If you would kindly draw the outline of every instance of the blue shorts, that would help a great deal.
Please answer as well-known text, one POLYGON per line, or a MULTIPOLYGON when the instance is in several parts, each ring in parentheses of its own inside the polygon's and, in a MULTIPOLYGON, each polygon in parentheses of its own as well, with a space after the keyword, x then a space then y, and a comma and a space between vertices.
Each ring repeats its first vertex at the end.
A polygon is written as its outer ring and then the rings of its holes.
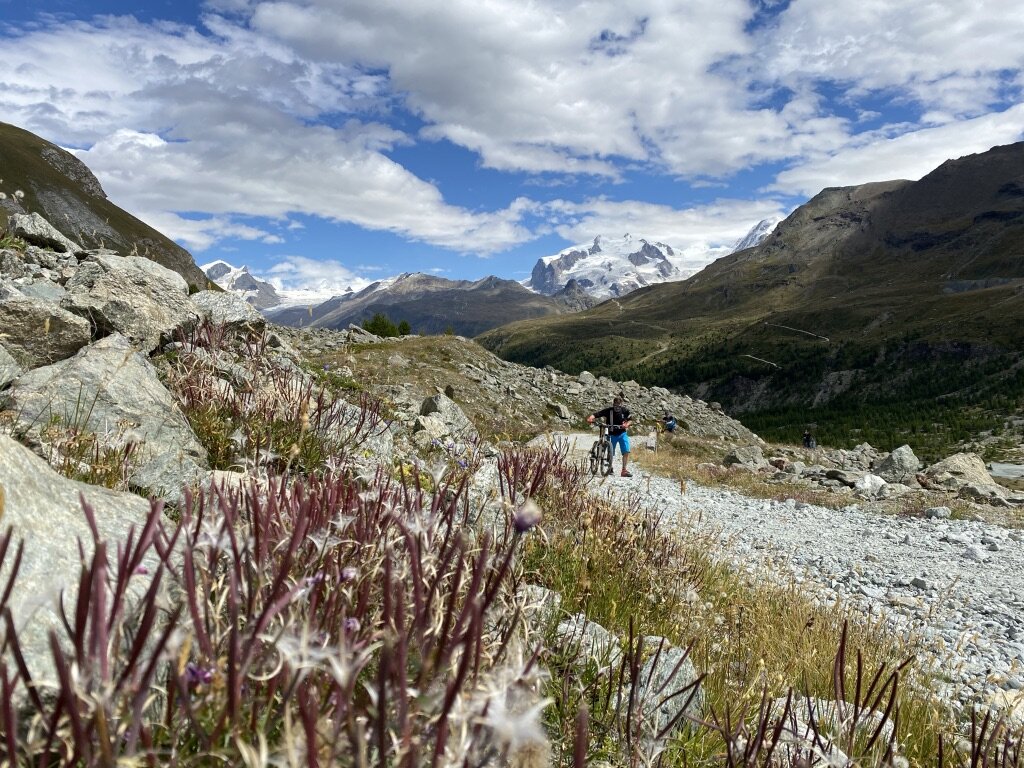
POLYGON ((611 444, 611 452, 614 457, 616 446, 618 446, 621 454, 626 454, 630 452, 630 443, 628 434, 624 432, 624 433, 617 435, 609 435, 609 439, 611 444))

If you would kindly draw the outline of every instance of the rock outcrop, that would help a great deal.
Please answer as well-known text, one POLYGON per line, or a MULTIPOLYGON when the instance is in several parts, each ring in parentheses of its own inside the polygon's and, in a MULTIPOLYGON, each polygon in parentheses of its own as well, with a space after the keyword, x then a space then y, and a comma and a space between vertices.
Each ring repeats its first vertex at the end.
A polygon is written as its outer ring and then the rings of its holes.
POLYGON ((95 253, 82 263, 65 285, 68 294, 60 302, 65 309, 90 319, 101 333, 118 332, 140 345, 144 352, 149 352, 195 326, 198 321, 198 311, 188 298, 188 285, 180 275, 148 259, 107 253, 95 253))
MULTIPOLYGON (((141 528, 150 510, 149 502, 133 494, 116 492, 66 479, 51 469, 46 462, 9 437, 0 435, 0 529, 13 528, 14 541, 23 540, 25 548, 14 589, 8 602, 28 668, 37 683, 54 683, 55 677, 48 635, 51 629, 63 636, 58 606, 62 598, 65 613, 73 616, 80 565, 79 543, 83 546, 87 557, 92 557, 93 536, 82 506, 82 499, 91 507, 99 536, 111 546, 124 540, 130 527, 141 528)), ((148 586, 146 576, 140 575, 132 583, 140 590, 148 586)), ((6 563, 13 561, 13 552, 0 570, 0 583, 9 574, 6 563)), ((150 560, 148 571, 153 572, 156 563, 150 560)))
POLYGON ((82 350, 74 358, 34 370, 19 377, 11 388, 12 408, 22 426, 41 444, 46 444, 45 427, 53 421, 107 436, 114 442, 138 444, 131 458, 130 478, 133 487, 160 495, 176 496, 185 484, 197 484, 207 468, 206 451, 199 442, 171 395, 159 380, 156 370, 147 358, 136 350, 129 340, 119 334, 113 334, 82 350))

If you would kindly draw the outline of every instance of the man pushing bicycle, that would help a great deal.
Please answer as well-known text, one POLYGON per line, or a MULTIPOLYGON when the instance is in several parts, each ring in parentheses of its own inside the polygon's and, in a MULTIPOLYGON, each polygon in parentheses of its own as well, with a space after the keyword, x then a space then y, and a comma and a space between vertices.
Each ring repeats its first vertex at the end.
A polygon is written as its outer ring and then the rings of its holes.
POLYGON ((622 477, 633 477, 628 468, 630 449, 630 443, 627 428, 631 426, 630 411, 625 407, 621 396, 616 396, 613 400, 613 404, 588 416, 587 423, 593 423, 595 419, 600 418, 606 421, 609 426, 609 439, 611 443, 612 457, 617 445, 622 455, 622 477))

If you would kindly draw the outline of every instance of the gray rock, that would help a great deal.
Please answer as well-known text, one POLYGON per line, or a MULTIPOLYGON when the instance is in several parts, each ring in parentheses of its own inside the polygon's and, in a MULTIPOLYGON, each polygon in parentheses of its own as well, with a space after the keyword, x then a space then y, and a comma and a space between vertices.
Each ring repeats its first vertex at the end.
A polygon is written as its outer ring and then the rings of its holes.
POLYGON ((8 351, 18 356, 27 367, 33 368, 68 358, 92 340, 92 328, 88 321, 40 299, 26 297, 8 292, 6 298, 0 300, 0 327, 4 335, 3 340, 8 351))
POLYGON ((739 465, 750 469, 757 470, 767 465, 761 449, 758 445, 749 445, 747 446, 739 446, 727 453, 722 462, 726 466, 739 465))
MULTIPOLYGON (((80 559, 78 547, 80 540, 88 557, 93 553, 93 538, 80 501, 81 496, 92 507, 101 539, 109 541, 111 557, 116 551, 116 542, 123 540, 130 526, 141 527, 151 507, 147 501, 132 494, 120 493, 69 480, 54 472, 46 462, 7 436, 0 435, 0 486, 3 490, 2 521, 4 528, 12 527, 16 538, 24 541, 25 552, 9 603, 29 670, 36 680, 43 683, 56 682, 47 635, 51 629, 64 636, 57 608, 60 592, 64 590, 64 606, 68 615, 73 616, 76 597, 80 559)), ((149 585, 144 575, 132 579, 131 599, 149 585)), ((145 561, 151 574, 157 565, 154 557, 145 561)))
POLYGON ((572 415, 568 408, 563 404, 558 402, 549 402, 548 405, 549 409, 553 411, 558 418, 568 421, 572 418, 572 415))
POLYGON ((266 320, 252 305, 235 294, 219 291, 201 291, 191 295, 191 300, 203 318, 216 325, 223 325, 235 330, 250 329, 254 331, 262 330, 266 325, 266 320))
POLYGON ((0 274, 9 279, 16 279, 25 277, 29 275, 30 271, 18 251, 10 249, 0 249, 0 274))
POLYGON ((65 288, 50 280, 44 279, 40 279, 21 285, 19 288, 22 294, 28 297, 38 299, 58 306, 60 302, 66 294, 65 288))
POLYGON ((963 555, 966 559, 981 563, 987 562, 991 557, 987 551, 976 545, 972 545, 967 547, 963 553, 963 555))
POLYGON ((475 427, 458 405, 448 397, 439 393, 423 401, 420 408, 420 415, 425 416, 437 414, 452 434, 463 440, 473 441, 478 439, 478 433, 475 427))
POLYGON ((206 453, 170 394, 159 380, 156 370, 146 357, 136 351, 128 340, 119 334, 114 334, 82 350, 74 358, 35 370, 21 376, 11 388, 12 407, 22 425, 36 432, 52 417, 74 424, 100 435, 127 434, 138 443, 129 480, 138 489, 175 499, 183 486, 197 484, 208 469, 206 453))
MULTIPOLYGON (((847 765, 850 761, 834 742, 846 742, 851 733, 865 737, 879 730, 879 742, 883 744, 890 742, 894 737, 895 725, 881 713, 865 709, 859 710, 857 720, 853 718, 854 710, 851 704, 816 698, 794 697, 786 713, 786 698, 773 700, 770 710, 775 717, 782 717, 785 711, 784 724, 780 739, 785 745, 783 753, 772 755, 779 765, 789 765, 786 759, 809 753, 813 755, 827 757, 827 765, 847 765)), ((807 761, 814 765, 819 761, 807 761)))
POLYGON ((587 387, 593 386, 596 382, 596 377, 591 373, 587 371, 582 371, 577 378, 580 384, 587 387))
POLYGON ((879 463, 874 472, 888 483, 901 483, 907 485, 918 485, 914 477, 922 464, 909 445, 903 445, 895 450, 879 463))
POLYGON ((949 507, 941 506, 937 507, 933 507, 929 508, 924 511, 924 516, 929 519, 947 519, 951 518, 952 512, 949 507))
POLYGON ((949 490, 957 490, 968 485, 985 486, 994 484, 994 480, 988 472, 982 459, 974 453, 958 453, 943 460, 927 468, 924 473, 927 482, 949 490))
POLYGON ((82 264, 65 286, 68 294, 62 301, 63 308, 88 318, 103 332, 117 332, 138 343, 147 354, 174 337, 193 328, 198 321, 199 311, 189 299, 187 283, 180 275, 146 258, 96 254, 82 264))
POLYGON ((590 661, 594 661, 602 668, 613 667, 621 661, 622 653, 618 639, 602 626, 589 620, 582 614, 575 614, 559 623, 556 629, 556 638, 561 649, 572 655, 572 664, 585 667, 590 661))
POLYGON ((0 389, 4 388, 13 381, 16 377, 22 373, 22 369, 17 362, 4 347, 1 343, 0 346, 0 389))
POLYGON ((442 439, 448 436, 450 433, 449 429, 439 414, 429 414, 425 416, 420 415, 415 418, 413 422, 412 431, 419 436, 422 432, 421 442, 425 438, 428 442, 435 439, 442 439))
POLYGON ((561 607, 562 599, 560 593, 537 585, 524 585, 517 596, 525 619, 535 626, 543 626, 557 617, 561 607))
POLYGON ((862 477, 863 473, 855 472, 842 469, 828 469, 825 474, 826 478, 838 481, 844 485, 851 488, 855 486, 857 481, 862 477))
POLYGON ((883 479, 871 473, 867 473, 858 480, 854 487, 858 493, 867 498, 872 498, 878 495, 881 490, 886 484, 883 479))
POLYGON ((921 590, 927 590, 931 588, 931 586, 927 579, 921 576, 917 576, 919 577, 914 577, 911 581, 911 586, 921 590))
POLYGON ((693 696, 679 692, 694 684, 699 676, 692 661, 685 650, 670 645, 663 637, 644 637, 645 646, 655 649, 654 653, 645 663, 640 672, 636 699, 641 709, 644 729, 651 735, 658 734, 674 721, 678 727, 686 724, 685 715, 699 716, 703 703, 703 691, 697 687, 693 696))
POLYGON ((64 253, 77 253, 83 251, 82 246, 71 240, 54 227, 42 216, 38 212, 29 214, 18 214, 8 217, 8 227, 14 235, 30 243, 64 253))

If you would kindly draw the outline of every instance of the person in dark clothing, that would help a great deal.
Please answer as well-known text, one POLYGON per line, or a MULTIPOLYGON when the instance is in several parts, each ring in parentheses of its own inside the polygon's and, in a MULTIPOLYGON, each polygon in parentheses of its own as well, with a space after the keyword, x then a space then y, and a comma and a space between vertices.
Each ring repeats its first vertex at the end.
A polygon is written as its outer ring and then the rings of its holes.
POLYGON ((666 411, 662 419, 662 424, 665 430, 670 433, 674 432, 677 425, 676 419, 673 414, 666 411))
POLYGON ((627 429, 631 426, 630 411, 624 406, 622 397, 618 396, 613 399, 613 405, 596 412, 587 417, 588 423, 592 423, 599 417, 609 424, 609 435, 613 457, 617 445, 622 455, 622 464, 621 477, 633 477, 628 468, 630 449, 630 444, 627 429))
POLYGON ((803 445, 805 448, 812 449, 816 448, 816 440, 811 434, 809 430, 805 430, 803 437, 803 445))

